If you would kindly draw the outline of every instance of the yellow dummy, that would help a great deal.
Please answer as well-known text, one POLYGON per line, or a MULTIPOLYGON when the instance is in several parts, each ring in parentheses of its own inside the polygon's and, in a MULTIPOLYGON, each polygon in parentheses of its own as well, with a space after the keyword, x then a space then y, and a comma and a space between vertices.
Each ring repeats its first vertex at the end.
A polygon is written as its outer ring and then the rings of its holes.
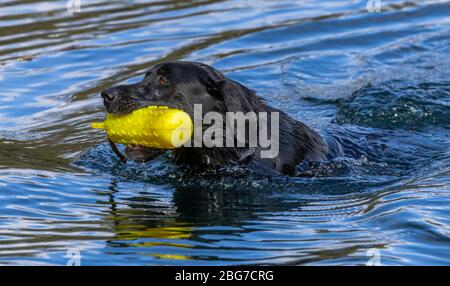
POLYGON ((129 114, 122 115, 108 114, 105 121, 101 123, 92 123, 91 127, 105 130, 110 140, 116 143, 130 145, 136 145, 164 149, 171 149, 179 147, 188 141, 191 137, 193 130, 193 124, 189 115, 182 110, 170 108, 163 106, 151 106, 136 110, 129 114))

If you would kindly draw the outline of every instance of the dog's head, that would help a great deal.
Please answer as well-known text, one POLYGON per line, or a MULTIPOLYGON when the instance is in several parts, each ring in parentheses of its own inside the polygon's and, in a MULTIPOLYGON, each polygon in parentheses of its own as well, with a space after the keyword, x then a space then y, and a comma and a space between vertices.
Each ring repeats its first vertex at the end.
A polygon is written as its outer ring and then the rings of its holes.
MULTIPOLYGON (((141 82, 135 84, 118 86, 102 91, 101 95, 107 112, 115 114, 126 114, 143 107, 155 105, 181 109, 186 112, 193 118, 195 104, 201 104, 203 114, 212 111, 224 114, 228 111, 240 111, 244 112, 255 111, 257 102, 255 94, 244 86, 226 77, 219 71, 205 64, 190 62, 180 61, 163 63, 150 68, 141 82)), ((146 156, 141 157, 143 148, 139 148, 135 153, 139 155, 138 161, 145 161, 146 156)), ((128 148, 127 156, 133 158, 133 152, 128 148)))
POLYGON ((107 113, 122 114, 129 113, 137 109, 152 105, 162 105, 181 109, 192 115, 194 104, 201 104, 203 112, 215 111, 220 112, 225 112, 229 109, 239 109, 235 111, 244 111, 242 109, 249 109, 239 105, 245 105, 246 101, 245 95, 252 92, 243 86, 229 79, 217 70, 204 64, 191 62, 170 62, 157 65, 149 69, 141 82, 135 84, 113 87, 102 91, 101 95, 103 99, 107 113), (231 98, 236 96, 241 97, 231 102, 231 98))

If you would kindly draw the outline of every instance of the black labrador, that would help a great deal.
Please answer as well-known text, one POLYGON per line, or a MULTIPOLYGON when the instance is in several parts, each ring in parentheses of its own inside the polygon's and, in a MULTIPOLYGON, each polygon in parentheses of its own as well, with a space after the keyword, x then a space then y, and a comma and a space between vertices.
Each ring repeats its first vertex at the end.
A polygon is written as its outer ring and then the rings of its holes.
MULTIPOLYGON (((261 153, 262 147, 255 146, 233 147, 222 147, 201 145, 201 147, 183 147, 172 150, 175 164, 186 164, 196 167, 210 169, 218 166, 234 163, 258 166, 282 174, 293 175, 298 164, 305 160, 312 161, 325 160, 329 151, 328 146, 318 133, 302 123, 292 118, 285 113, 272 107, 267 104, 251 90, 239 83, 228 78, 216 69, 201 63, 181 61, 163 63, 155 66, 148 70, 143 80, 135 84, 118 86, 102 91, 101 95, 107 112, 117 114, 127 114, 137 109, 152 105, 162 105, 183 110, 194 118, 194 104, 201 104, 203 114, 213 111, 225 116, 227 112, 256 112, 278 113, 279 133, 279 152, 274 158, 262 158, 261 153)), ((164 151, 146 147, 128 145, 125 150, 126 157, 136 161, 144 162, 152 159, 164 151)), ((244 136, 249 136, 248 131, 244 136)), ((113 149, 117 150, 113 144, 113 149)))

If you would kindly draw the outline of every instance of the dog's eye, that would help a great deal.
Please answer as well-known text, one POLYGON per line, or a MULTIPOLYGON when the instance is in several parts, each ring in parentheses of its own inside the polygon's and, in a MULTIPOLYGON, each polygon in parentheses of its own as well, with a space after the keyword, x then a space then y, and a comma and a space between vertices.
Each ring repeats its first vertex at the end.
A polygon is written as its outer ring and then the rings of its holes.
POLYGON ((162 76, 160 76, 158 80, 159 80, 159 85, 162 86, 167 86, 168 84, 168 80, 162 76))

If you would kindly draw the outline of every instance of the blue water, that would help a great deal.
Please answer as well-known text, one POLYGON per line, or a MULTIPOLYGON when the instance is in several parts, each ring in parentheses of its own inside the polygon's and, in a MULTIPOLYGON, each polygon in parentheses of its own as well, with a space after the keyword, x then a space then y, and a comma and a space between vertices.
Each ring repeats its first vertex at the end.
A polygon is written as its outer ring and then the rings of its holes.
POLYGON ((0 265, 67 265, 71 253, 79 253, 81 265, 237 265, 241 264, 290 265, 365 265, 378 252, 381 265, 449 265, 450 260, 450 3, 445 1, 381 1, 381 13, 368 13, 365 1, 145 1, 81 1, 81 12, 74 14, 66 10, 66 1, 48 1, 0 0, 0 265), (144 165, 129 162, 126 166, 116 161, 102 133, 89 128, 89 123, 104 118, 99 92, 108 86, 139 81, 148 67, 163 61, 181 59, 199 61, 212 65, 236 80, 255 90, 271 104, 328 136, 339 138, 346 155, 329 162, 301 164, 296 177, 266 176, 237 166, 200 174, 186 168, 173 166, 167 155, 144 165))

